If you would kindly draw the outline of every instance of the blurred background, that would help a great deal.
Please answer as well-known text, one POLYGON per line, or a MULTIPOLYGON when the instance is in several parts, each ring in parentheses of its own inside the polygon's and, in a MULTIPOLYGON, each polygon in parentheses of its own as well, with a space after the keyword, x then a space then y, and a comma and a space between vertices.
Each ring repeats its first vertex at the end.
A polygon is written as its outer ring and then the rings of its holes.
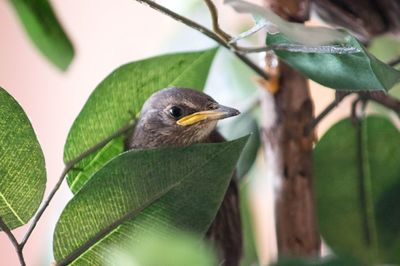
MULTIPOLYGON (((116 68, 125 63, 169 52, 199 50, 217 45, 198 32, 132 0, 123 0, 117 1, 95 0, 68 1, 54 0, 51 2, 57 15, 75 48, 75 56, 72 63, 65 72, 61 72, 39 53, 27 36, 10 4, 6 1, 0 1, 0 21, 2 38, 0 44, 0 86, 7 90, 21 105, 31 120, 45 155, 47 168, 47 194, 54 185, 63 169, 63 147, 70 127, 90 94, 97 84, 116 68)), ((234 106, 242 111, 256 98, 261 88, 257 88, 257 76, 227 51, 221 48, 211 70, 207 85, 206 92, 224 105, 234 106)), ((272 260, 276 253, 273 204, 273 190, 269 180, 263 176, 264 159, 260 149, 260 155, 245 181, 249 194, 251 220, 260 261, 263 265, 272 260)), ((66 184, 64 183, 39 223, 25 249, 25 254, 28 265, 49 265, 52 260, 52 233, 60 213, 72 195, 66 184)), ((210 19, 206 8, 202 1, 177 1, 158 1, 158 2, 210 28, 210 19)), ((215 1, 219 9, 221 27, 233 35, 239 34, 253 25, 251 16, 237 14, 229 7, 222 5, 222 1, 215 1)), ((317 114, 334 99, 334 91, 312 83, 311 90, 315 103, 315 113, 317 114)), ((348 115, 350 111, 350 96, 318 126, 318 137, 334 122, 348 115)), ((4 234, 0 232, 0 265, 19 265, 14 249, 4 234)), ((400 54, 400 44, 385 37, 383 46, 378 42, 372 46, 373 51, 385 60, 390 59, 392 55, 387 55, 387 50, 400 54), (390 44, 392 49, 383 48, 390 44)), ((26 225, 14 230, 20 240, 28 226, 26 225)), ((255 38, 249 39, 249 44, 261 44, 262 40, 255 38)), ((254 60, 263 62, 262 55, 254 60)), ((317 19, 310 23, 320 23, 317 19)))

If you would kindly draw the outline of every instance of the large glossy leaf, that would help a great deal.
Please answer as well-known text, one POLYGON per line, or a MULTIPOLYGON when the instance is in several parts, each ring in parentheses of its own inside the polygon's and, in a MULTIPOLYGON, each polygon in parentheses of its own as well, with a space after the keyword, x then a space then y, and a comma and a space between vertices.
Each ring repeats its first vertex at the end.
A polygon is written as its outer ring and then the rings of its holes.
POLYGON ((44 157, 40 146, 29 120, 23 110, 15 100, 4 90, 0 87, 0 216, 8 226, 12 229, 20 226, 26 224, 38 208, 43 197, 46 181, 46 175, 44 157))
MULTIPOLYGON (((307 52, 275 50, 276 54, 285 62, 293 67, 309 78, 325 86, 340 90, 383 90, 387 91, 400 81, 400 72, 377 59, 372 55, 352 36, 349 36, 339 45, 356 49, 360 52, 344 53, 315 53, 307 52)), ((276 34, 269 34, 267 37, 267 45, 290 44, 296 44, 281 33, 276 34)))
MULTIPOLYGON (((205 51, 164 55, 130 63, 122 66, 114 71, 99 84, 89 98, 70 130, 64 150, 64 160, 68 161, 120 128, 138 115, 145 100, 156 91, 171 86, 188 87, 203 90, 216 49, 210 49, 205 51)), ((111 141, 105 148, 83 159, 68 176, 68 183, 73 193, 77 192, 88 179, 90 175, 112 158, 123 151, 123 139, 111 141)))
POLYGON ((374 262, 385 263, 400 263, 400 210, 398 206, 400 199, 400 133, 388 120, 382 117, 371 116, 362 121, 361 131, 357 131, 350 119, 343 120, 336 124, 325 134, 317 145, 314 153, 316 182, 316 193, 317 209, 320 231, 327 244, 338 254, 347 254, 370 263, 374 262), (357 135, 361 135, 361 143, 357 141, 357 135))
POLYGON ((55 65, 62 70, 67 69, 74 55, 74 50, 72 45, 66 34, 63 30, 55 15, 53 10, 48 0, 9 0, 19 17, 22 23, 24 28, 32 41, 43 54, 55 65))
POLYGON ((78 265, 99 265, 102 260, 109 260, 104 254, 110 245, 117 245, 127 239, 137 240, 139 235, 144 232, 151 232, 159 223, 165 227, 191 231, 197 233, 205 233, 214 218, 219 207, 231 178, 234 167, 247 138, 242 138, 234 141, 209 144, 199 144, 186 147, 139 150, 131 150, 116 157, 95 173, 87 183, 66 206, 57 224, 54 236, 54 254, 56 261, 63 263, 73 261, 78 265), (85 243, 84 254, 79 256, 67 257, 75 252, 85 243))

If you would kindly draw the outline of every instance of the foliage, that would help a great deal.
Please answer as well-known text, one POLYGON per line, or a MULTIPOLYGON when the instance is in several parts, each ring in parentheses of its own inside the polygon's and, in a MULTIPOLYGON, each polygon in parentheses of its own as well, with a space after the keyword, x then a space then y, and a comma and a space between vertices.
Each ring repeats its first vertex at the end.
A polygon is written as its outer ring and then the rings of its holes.
POLYGON ((363 264, 358 261, 353 259, 354 258, 342 257, 328 256, 320 259, 316 259, 296 258, 280 258, 277 263, 276 263, 272 266, 362 266, 363 264))
POLYGON ((0 172, 0 216, 8 227, 12 229, 18 227, 27 223, 33 215, 39 206, 44 194, 46 179, 46 174, 44 157, 39 143, 28 118, 21 107, 13 97, 7 93, 4 89, 0 88, 0 172))
MULTIPOLYGON (((234 171, 240 180, 241 212, 244 230, 244 248, 246 253, 241 265, 258 264, 250 213, 248 184, 243 182, 257 157, 261 144, 258 124, 251 107, 224 129, 226 136, 234 141, 176 147, 124 151, 125 135, 114 138, 97 151, 84 156, 86 150, 99 146, 99 142, 123 126, 137 118, 144 102, 152 93, 169 86, 188 87, 203 91, 217 49, 162 55, 129 63, 118 68, 109 75, 95 88, 71 128, 65 145, 64 156, 68 184, 74 195, 61 214, 54 233, 54 257, 59 265, 114 265, 125 258, 121 265, 216 265, 216 257, 201 239, 214 219, 234 171), (252 132, 251 137, 241 137, 252 132)), ((400 137, 398 129, 385 117, 370 116, 359 118, 347 118, 332 126, 316 145, 314 150, 315 188, 319 229, 335 256, 314 260, 302 258, 281 259, 274 265, 327 265, 400 264, 400 212, 397 205, 400 200, 400 137)), ((269 32, 265 42, 279 58, 320 84, 339 90, 365 91, 370 90, 389 91, 400 79, 400 72, 379 59, 387 61, 400 52, 397 42, 385 40, 384 45, 372 42, 371 53, 355 38, 345 31, 320 27, 312 27, 286 21, 269 10, 242 0, 224 0, 240 13, 251 13, 259 21, 255 27, 233 39, 230 43, 219 35, 205 34, 232 49, 244 63, 248 58, 240 52, 240 45, 230 45, 266 26, 269 32)), ((44 194, 46 179, 44 156, 34 131, 27 116, 13 97, 0 87, 0 217, 9 229, 14 229, 27 223, 38 209, 44 194)), ((62 71, 68 68, 74 55, 73 47, 47 0, 9 0, 27 33, 39 50, 62 71)), ((236 69, 237 80, 243 79, 244 71, 236 69)), ((24 241, 15 245, 21 256, 24 241)), ((248 87, 240 98, 249 97, 248 87)), ((247 62, 258 73, 264 71, 247 62)))
MULTIPOLYGON (((200 241, 201 236, 182 231, 173 232, 173 237, 160 238, 160 235, 153 232, 145 235, 139 246, 134 241, 128 242, 127 247, 123 250, 118 248, 116 251, 110 248, 111 254, 108 255, 111 257, 112 265, 139 266, 157 266, 161 265, 166 266, 214 266, 218 265, 215 253, 205 241, 200 241)), ((154 231, 158 232, 162 231, 162 227, 154 231)))
POLYGON ((71 43, 59 22, 58 21, 48 0, 10 0, 11 3, 20 19, 23 26, 28 35, 37 47, 52 63, 62 70, 66 70, 73 58, 74 54, 74 49, 71 43))
POLYGON ((134 238, 142 233, 154 230, 157 223, 170 227, 187 230, 204 234, 213 220, 220 205, 231 178, 235 165, 247 138, 242 138, 235 141, 209 144, 199 144, 191 146, 178 148, 166 148, 139 150, 132 150, 122 154, 112 160, 94 174, 86 184, 66 206, 57 224, 54 237, 54 251, 55 257, 58 262, 63 260, 80 264, 89 263, 95 266, 105 259, 101 251, 111 244, 115 245, 125 239, 134 238), (82 246, 86 245, 79 254, 85 253, 81 256, 68 257, 82 246))
POLYGON ((331 128, 319 141, 314 152, 316 182, 316 200, 319 224, 322 236, 335 253, 353 256, 368 263, 374 262, 381 263, 400 263, 400 212, 398 207, 400 183, 400 152, 398 148, 400 144, 400 133, 387 118, 373 116, 362 119, 360 132, 350 119, 342 120, 331 128))
POLYGON ((261 144, 260 139, 259 128, 257 123, 251 112, 247 112, 242 114, 237 118, 233 119, 227 126, 221 129, 223 134, 229 139, 234 139, 243 136, 247 134, 251 134, 249 140, 244 149, 241 155, 237 165, 236 172, 237 177, 240 181, 246 175, 253 165, 254 163, 261 144))
MULTIPOLYGON (((275 50, 276 54, 284 61, 301 72, 301 73, 315 81, 325 86, 340 90, 390 90, 400 79, 400 72, 384 63, 380 61, 372 55, 352 36, 348 36, 343 43, 339 43, 340 46, 353 48, 357 49, 357 52, 344 53, 326 52, 306 52, 275 50)), ((289 45, 296 44, 283 34, 268 34, 267 39, 267 45, 289 45)))

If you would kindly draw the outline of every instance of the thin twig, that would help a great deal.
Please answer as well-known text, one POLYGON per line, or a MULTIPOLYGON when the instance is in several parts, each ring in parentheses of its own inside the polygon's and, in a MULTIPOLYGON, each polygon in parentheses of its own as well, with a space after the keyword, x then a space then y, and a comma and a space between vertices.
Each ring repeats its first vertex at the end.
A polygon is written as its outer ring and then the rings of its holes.
POLYGON ((98 143, 86 150, 70 161, 66 162, 65 166, 59 179, 55 186, 51 191, 49 195, 33 219, 32 223, 25 235, 23 240, 20 245, 22 250, 25 245, 38 222, 44 212, 57 191, 64 180, 68 172, 79 162, 84 158, 89 155, 103 147, 110 141, 115 138, 123 134, 135 126, 135 119, 134 121, 130 123, 119 129, 98 143))
POLYGON ((21 266, 25 266, 26 265, 22 251, 22 248, 16 239, 14 235, 11 231, 10 229, 5 223, 1 217, 0 218, 0 227, 8 237, 10 241, 13 245, 14 246, 18 256, 21 266))
POLYGON ((340 102, 346 97, 352 93, 350 92, 339 92, 337 91, 335 95, 335 99, 316 117, 312 122, 310 125, 309 130, 310 130, 314 129, 323 118, 330 113, 333 109, 337 107, 340 102))
POLYGON ((149 0, 135 0, 138 2, 147 5, 155 10, 160 12, 188 26, 196 30, 217 42, 217 43, 226 48, 231 50, 239 59, 254 71, 260 76, 266 80, 270 79, 269 78, 268 74, 261 68, 254 63, 247 57, 229 45, 222 39, 216 34, 205 27, 193 21, 170 10, 161 5, 160 5, 153 1, 149 0))
POLYGON ((231 36, 221 29, 219 25, 218 18, 218 12, 216 7, 212 1, 213 0, 204 0, 209 10, 212 20, 212 24, 214 32, 222 39, 227 43, 229 44, 230 39, 231 41, 231 36))
POLYGON ((386 107, 387 108, 393 110, 400 118, 400 100, 394 98, 387 94, 383 92, 362 92, 359 96, 366 100, 370 100, 375 102, 386 107))

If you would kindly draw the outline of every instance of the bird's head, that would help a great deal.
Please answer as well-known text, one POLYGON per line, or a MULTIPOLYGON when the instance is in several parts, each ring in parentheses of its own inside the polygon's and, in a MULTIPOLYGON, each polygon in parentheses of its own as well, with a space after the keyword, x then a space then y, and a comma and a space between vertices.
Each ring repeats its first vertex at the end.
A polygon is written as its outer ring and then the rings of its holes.
POLYGON ((172 87, 164 89, 153 94, 144 104, 142 108, 140 117, 135 132, 133 142, 146 141, 148 146, 159 146, 165 144, 183 145, 203 141, 215 128, 218 120, 238 115, 240 111, 219 104, 212 98, 206 94, 189 89, 172 87))

